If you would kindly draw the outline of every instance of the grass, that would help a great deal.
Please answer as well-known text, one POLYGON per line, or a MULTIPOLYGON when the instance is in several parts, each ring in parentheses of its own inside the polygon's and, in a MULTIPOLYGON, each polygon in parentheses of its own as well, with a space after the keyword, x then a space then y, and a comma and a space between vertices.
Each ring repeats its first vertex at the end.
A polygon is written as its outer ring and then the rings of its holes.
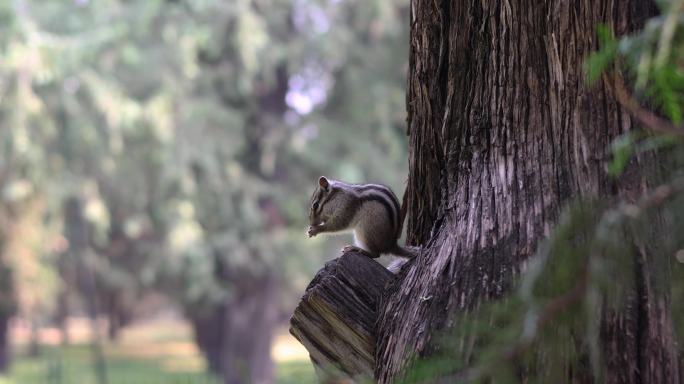
MULTIPOLYGON (((82 345, 65 347, 47 347, 39 358, 18 357, 12 366, 8 376, 3 383, 29 384, 36 383, 59 383, 98 384, 92 361, 90 348, 82 345)), ((118 355, 120 356, 107 356, 106 367, 108 383, 218 383, 218 381, 199 370, 169 370, 166 365, 164 356, 152 356, 144 358, 133 356, 118 355)))
MULTIPOLYGON (((190 334, 178 325, 149 324, 128 329, 118 344, 107 344, 105 348, 107 384, 154 384, 158 383, 181 384, 219 384, 220 380, 206 372, 206 365, 190 338, 190 334)), ((17 346, 13 363, 7 376, 0 376, 0 384, 98 384, 91 350, 87 344, 80 343, 64 347, 57 345, 48 345, 43 347, 40 356, 32 358, 27 356, 24 345, 17 346)), ((315 374, 307 355, 299 344, 285 333, 281 333, 276 339, 272 354, 276 365, 276 384, 316 383, 315 374)))
MULTIPOLYGON (((0 377, 0 383, 5 384, 61 383, 68 384, 97 384, 96 377, 89 348, 85 346, 70 346, 65 348, 57 347, 47 347, 39 358, 18 357, 12 366, 8 376, 4 378, 0 377)), ((182 363, 178 365, 170 364, 165 356, 154 356, 144 357, 119 355, 108 357, 106 367, 108 383, 113 384, 143 384, 151 383, 188 384, 219 384, 220 380, 206 373, 202 370, 184 368, 182 363)), ((296 360, 276 363, 276 384, 315 383, 315 375, 309 361, 303 360, 296 360)))

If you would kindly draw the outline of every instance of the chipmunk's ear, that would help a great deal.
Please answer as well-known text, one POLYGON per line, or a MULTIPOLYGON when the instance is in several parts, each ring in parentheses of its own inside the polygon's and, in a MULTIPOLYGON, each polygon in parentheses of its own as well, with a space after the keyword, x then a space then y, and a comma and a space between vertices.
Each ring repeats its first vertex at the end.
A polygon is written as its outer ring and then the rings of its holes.
POLYGON ((319 185, 322 189, 327 191, 329 187, 329 183, 328 179, 324 176, 321 176, 318 181, 319 185))

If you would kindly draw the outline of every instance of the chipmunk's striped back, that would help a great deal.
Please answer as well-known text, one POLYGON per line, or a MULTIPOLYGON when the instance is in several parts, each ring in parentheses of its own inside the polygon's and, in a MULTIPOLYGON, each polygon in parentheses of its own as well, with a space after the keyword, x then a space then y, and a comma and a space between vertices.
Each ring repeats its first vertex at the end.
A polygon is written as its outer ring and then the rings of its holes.
POLYGON ((401 208, 398 200, 395 194, 386 186, 379 184, 355 184, 350 186, 357 191, 362 201, 376 201, 383 205, 391 218, 392 226, 395 230, 397 238, 401 235, 402 226, 400 214, 401 208))

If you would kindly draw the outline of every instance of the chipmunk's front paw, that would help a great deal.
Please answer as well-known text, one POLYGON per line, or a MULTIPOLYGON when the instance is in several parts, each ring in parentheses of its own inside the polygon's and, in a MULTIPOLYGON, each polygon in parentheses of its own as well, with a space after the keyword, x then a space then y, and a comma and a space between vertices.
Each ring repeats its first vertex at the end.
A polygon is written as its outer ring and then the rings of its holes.
POLYGON ((315 225, 309 226, 308 231, 307 229, 307 234, 310 238, 313 237, 322 232, 324 232, 324 224, 318 224, 320 225, 315 225))

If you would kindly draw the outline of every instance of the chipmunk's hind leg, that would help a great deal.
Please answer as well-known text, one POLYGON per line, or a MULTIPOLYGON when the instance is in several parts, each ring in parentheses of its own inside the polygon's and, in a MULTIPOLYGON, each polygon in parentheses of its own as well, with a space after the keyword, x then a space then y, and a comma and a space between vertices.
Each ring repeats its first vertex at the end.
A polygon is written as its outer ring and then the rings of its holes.
POLYGON ((371 258, 375 258, 379 257, 379 255, 370 253, 370 252, 364 249, 354 245, 346 245, 341 251, 342 254, 350 252, 353 252, 360 253, 371 258))
POLYGON ((365 244, 364 239, 360 238, 355 231, 354 236, 354 241, 355 245, 350 245, 346 246, 342 249, 342 253, 351 252, 356 252, 361 253, 371 258, 376 258, 380 256, 380 254, 374 251, 365 244))

